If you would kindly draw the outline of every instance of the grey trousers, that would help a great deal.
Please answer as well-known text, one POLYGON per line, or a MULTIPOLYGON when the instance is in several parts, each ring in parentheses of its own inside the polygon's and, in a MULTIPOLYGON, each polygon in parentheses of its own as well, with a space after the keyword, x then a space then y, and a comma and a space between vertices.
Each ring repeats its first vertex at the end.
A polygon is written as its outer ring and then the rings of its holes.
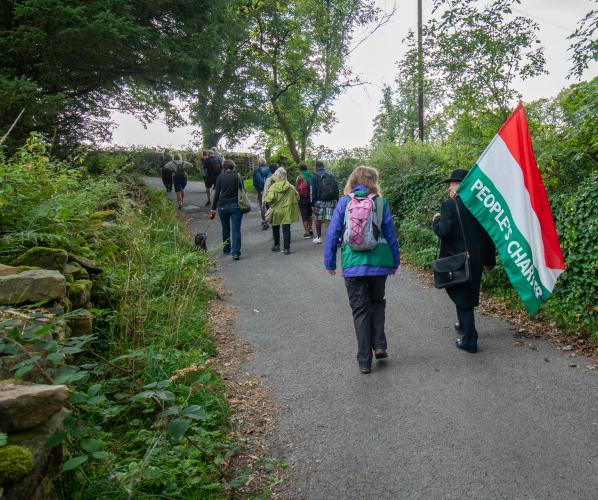
POLYGON ((365 277, 345 278, 345 283, 352 312, 358 347, 357 360, 361 368, 370 368, 372 363, 372 350, 387 350, 387 341, 385 333, 385 285, 387 276, 363 276, 365 277))

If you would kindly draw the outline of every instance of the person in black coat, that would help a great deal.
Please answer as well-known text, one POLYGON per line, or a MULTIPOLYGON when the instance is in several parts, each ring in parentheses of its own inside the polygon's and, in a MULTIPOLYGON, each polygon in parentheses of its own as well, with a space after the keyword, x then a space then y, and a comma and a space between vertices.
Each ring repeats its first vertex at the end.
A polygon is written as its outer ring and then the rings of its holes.
POLYGON ((445 181, 449 184, 450 198, 442 203, 440 213, 435 214, 433 220, 433 230, 440 239, 440 248, 439 257, 444 257, 462 252, 469 251, 470 257, 471 278, 469 283, 452 287, 446 289, 449 296, 456 306, 458 322, 455 326, 456 330, 464 335, 455 342, 457 347, 471 353, 477 352, 478 333, 475 327, 474 309, 479 303, 479 296, 481 279, 484 266, 489 272, 495 265, 495 248, 492 241, 482 226, 466 207, 456 192, 459 185, 467 174, 466 170, 458 169, 453 171, 450 178, 445 181), (462 223, 462 232, 459 221, 459 216, 462 223))

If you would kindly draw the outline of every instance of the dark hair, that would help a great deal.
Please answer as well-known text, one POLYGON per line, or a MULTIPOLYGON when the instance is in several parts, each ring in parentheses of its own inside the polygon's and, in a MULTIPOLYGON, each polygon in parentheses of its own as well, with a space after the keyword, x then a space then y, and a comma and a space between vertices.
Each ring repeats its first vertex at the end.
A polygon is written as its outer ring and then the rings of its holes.
POLYGON ((275 172, 279 167, 280 166, 276 163, 273 163, 269 165, 269 168, 272 174, 276 173, 275 172))
POLYGON ((300 164, 299 167, 300 170, 303 171, 307 171, 308 169, 307 165, 303 164, 300 164))
POLYGON ((316 161, 315 163, 316 169, 318 169, 325 168, 323 162, 321 161, 316 161))
POLYGON ((228 159, 223 162, 223 166, 224 170, 234 170, 236 166, 235 162, 232 160, 231 160, 228 159))

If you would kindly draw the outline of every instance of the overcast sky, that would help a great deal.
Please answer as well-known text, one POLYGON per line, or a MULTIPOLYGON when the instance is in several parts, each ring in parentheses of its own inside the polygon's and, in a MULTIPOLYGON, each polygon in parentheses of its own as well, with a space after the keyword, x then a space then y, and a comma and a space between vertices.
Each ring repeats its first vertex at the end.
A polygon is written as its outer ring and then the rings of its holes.
MULTIPOLYGON (((355 74, 369 84, 350 89, 336 101, 334 108, 337 122, 330 133, 322 133, 314 137, 314 143, 334 149, 366 146, 371 138, 373 117, 378 113, 382 85, 393 82, 396 71, 396 63, 404 54, 405 50, 401 43, 410 28, 415 30, 417 19, 417 0, 377 0, 378 5, 386 11, 390 11, 396 2, 397 10, 391 21, 375 33, 353 52, 349 62, 355 74)), ((516 13, 530 17, 540 25, 539 37, 545 49, 547 75, 516 83, 516 87, 527 101, 556 95, 560 90, 574 82, 566 79, 570 64, 568 50, 570 42, 566 37, 574 32, 578 23, 595 5, 594 0, 522 0, 521 5, 516 8, 516 13)), ((113 117, 118 125, 113 134, 113 143, 120 145, 143 145, 175 148, 188 145, 192 139, 193 127, 183 127, 170 132, 164 124, 155 122, 145 129, 133 116, 117 114, 113 117)), ((584 80, 598 75, 598 64, 594 63, 583 75, 584 80)), ((423 0, 424 20, 429 16, 433 0, 423 0)), ((250 139, 237 150, 246 150, 253 144, 250 139)))

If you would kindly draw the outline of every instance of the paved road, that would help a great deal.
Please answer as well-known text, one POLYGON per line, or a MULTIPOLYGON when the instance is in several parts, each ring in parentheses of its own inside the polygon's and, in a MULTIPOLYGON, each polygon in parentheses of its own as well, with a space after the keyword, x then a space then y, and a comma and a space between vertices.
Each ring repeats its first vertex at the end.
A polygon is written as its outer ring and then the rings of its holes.
MULTIPOLYGON (((360 375, 355 358, 356 346, 348 301, 341 276, 330 277, 321 269, 321 247, 301 239, 302 231, 298 224, 293 226, 292 256, 270 252, 270 232, 261 231, 255 210, 243 219, 243 254, 240 262, 217 254, 218 265, 239 312, 237 327, 257 349, 251 369, 274 387, 277 400, 283 409, 278 433, 291 471, 286 493, 291 498, 322 499, 598 499, 598 378, 595 371, 568 366, 573 362, 588 364, 577 358, 573 360, 544 341, 530 341, 534 348, 516 347, 506 322, 479 315, 480 353, 471 356, 454 348, 453 307, 444 292, 427 288, 411 273, 403 269, 387 282, 387 329, 390 359, 374 365, 371 375, 360 375)), ((209 247, 218 247, 219 221, 207 222, 207 208, 188 210, 198 231, 208 229, 209 247)), ((202 186, 190 182, 188 203, 205 204, 202 186)))

